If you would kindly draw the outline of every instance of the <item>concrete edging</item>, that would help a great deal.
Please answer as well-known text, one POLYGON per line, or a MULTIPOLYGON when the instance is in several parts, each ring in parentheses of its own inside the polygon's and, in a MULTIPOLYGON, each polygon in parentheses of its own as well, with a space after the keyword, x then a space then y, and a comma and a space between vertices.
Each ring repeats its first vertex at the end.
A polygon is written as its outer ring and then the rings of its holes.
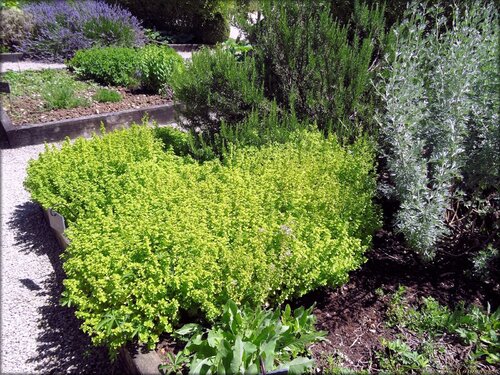
MULTIPOLYGON (((161 374, 159 367, 162 364, 160 358, 156 352, 147 350, 142 346, 137 346, 137 349, 132 352, 124 345, 119 352, 119 358, 124 366, 127 375, 157 375, 161 374)), ((43 209, 44 215, 51 229, 55 235, 62 249, 66 249, 69 245, 69 241, 63 232, 66 228, 65 222, 63 217, 55 211, 51 209, 43 209)))
POLYGON ((0 129, 1 135, 7 139, 10 147, 18 147, 30 145, 63 140, 67 137, 74 138, 79 136, 90 137, 94 132, 99 133, 102 123, 106 130, 110 130, 127 127, 133 123, 140 123, 144 116, 148 116, 151 121, 155 121, 160 124, 164 124, 173 123, 175 119, 175 105, 172 103, 142 108, 106 113, 38 124, 18 125, 13 125, 9 117, 4 109, 0 107, 0 129))

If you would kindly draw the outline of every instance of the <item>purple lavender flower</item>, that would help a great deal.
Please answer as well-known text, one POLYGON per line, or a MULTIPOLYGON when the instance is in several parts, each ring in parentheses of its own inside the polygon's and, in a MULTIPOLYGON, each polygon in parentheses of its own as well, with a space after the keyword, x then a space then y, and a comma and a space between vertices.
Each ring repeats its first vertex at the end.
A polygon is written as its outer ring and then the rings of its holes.
POLYGON ((25 6, 23 10, 32 15, 34 24, 33 30, 28 36, 23 44, 19 47, 19 51, 28 56, 50 61, 61 61, 72 57, 77 49, 84 49, 96 46, 105 46, 116 45, 124 47, 140 46, 144 44, 145 36, 140 21, 128 11, 116 5, 111 5, 99 0, 87 0, 71 2, 64 0, 57 0, 53 2, 34 3, 25 6))

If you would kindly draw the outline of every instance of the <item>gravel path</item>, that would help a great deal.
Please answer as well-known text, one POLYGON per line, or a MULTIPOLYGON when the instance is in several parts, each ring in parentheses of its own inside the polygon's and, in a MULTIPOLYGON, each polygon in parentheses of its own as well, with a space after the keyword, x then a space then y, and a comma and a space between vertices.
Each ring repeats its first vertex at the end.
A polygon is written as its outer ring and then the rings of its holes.
POLYGON ((62 69, 66 67, 66 64, 51 63, 47 63, 27 61, 20 61, 18 62, 7 62, 1 63, 1 72, 12 71, 38 70, 47 69, 62 69))
POLYGON ((45 221, 40 207, 29 200, 29 195, 23 187, 23 181, 26 175, 26 166, 29 159, 34 158, 45 148, 42 144, 22 148, 1 150, 1 218, 2 232, 1 257, 1 374, 56 374, 67 373, 102 374, 121 373, 120 369, 109 362, 105 348, 92 348, 89 338, 79 330, 79 323, 76 319, 72 310, 58 305, 62 286, 63 273, 59 256, 61 249, 45 221))

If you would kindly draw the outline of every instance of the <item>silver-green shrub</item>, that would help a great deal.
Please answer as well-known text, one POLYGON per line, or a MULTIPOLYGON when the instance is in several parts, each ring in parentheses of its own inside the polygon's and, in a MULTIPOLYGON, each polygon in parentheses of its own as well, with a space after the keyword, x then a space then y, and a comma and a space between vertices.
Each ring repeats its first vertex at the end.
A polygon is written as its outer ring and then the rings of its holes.
POLYGON ((438 6, 427 8, 414 4, 408 8, 406 19, 393 31, 396 35, 396 52, 390 59, 390 70, 378 83, 377 88, 386 105, 384 112, 379 114, 384 150, 394 186, 394 192, 401 203, 396 225, 398 230, 404 234, 407 241, 425 260, 434 258, 437 243, 447 232, 445 215, 457 185, 464 175, 481 179, 490 185, 498 179, 499 161, 498 108, 498 74, 496 57, 498 52, 498 12, 492 3, 485 6, 476 1, 465 6, 448 9, 449 19, 444 16, 446 10, 438 6))

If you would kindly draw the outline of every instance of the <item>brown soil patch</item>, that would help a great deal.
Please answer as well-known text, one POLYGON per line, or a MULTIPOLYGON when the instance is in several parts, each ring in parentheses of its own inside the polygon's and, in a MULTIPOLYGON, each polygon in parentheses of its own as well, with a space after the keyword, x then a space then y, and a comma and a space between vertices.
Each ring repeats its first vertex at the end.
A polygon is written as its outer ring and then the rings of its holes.
POLYGON ((75 118, 93 115, 147 107, 170 103, 172 101, 167 98, 157 95, 138 92, 133 92, 124 88, 111 88, 122 95, 122 101, 115 103, 100 103, 93 100, 92 97, 96 91, 90 90, 81 96, 90 100, 91 105, 88 107, 80 107, 68 109, 60 109, 48 111, 44 108, 44 103, 41 97, 24 96, 8 99, 4 99, 2 104, 7 112, 14 126, 15 125, 36 124, 75 118))
MULTIPOLYGON (((316 366, 325 371, 329 366, 329 361, 335 360, 335 363, 352 371, 367 370, 371 373, 378 371, 378 362, 375 352, 381 349, 380 339, 383 337, 390 340, 395 339, 397 334, 404 334, 410 342, 417 339, 407 332, 388 327, 385 322, 391 294, 401 285, 406 286, 410 303, 417 304, 422 297, 432 296, 441 303, 453 307, 460 301, 485 307, 488 301, 495 310, 500 304, 499 284, 486 284, 467 276, 466 270, 470 267, 459 257, 433 265, 427 265, 420 263, 413 253, 404 247, 400 238, 381 229, 374 238, 374 248, 368 255, 368 261, 360 270, 353 272, 348 283, 338 288, 326 288, 309 294, 294 302, 295 306, 316 304, 314 312, 318 319, 317 324, 318 328, 327 332, 329 341, 314 345, 311 349, 316 360, 316 366), (376 289, 383 290, 384 294, 376 293, 376 289)), ((445 337, 438 343, 446 348, 447 357, 442 360, 449 365, 456 365, 458 371, 464 364, 465 352, 470 349, 457 344, 453 337, 445 337)), ((489 373, 493 368, 485 365, 484 370, 489 373)))

